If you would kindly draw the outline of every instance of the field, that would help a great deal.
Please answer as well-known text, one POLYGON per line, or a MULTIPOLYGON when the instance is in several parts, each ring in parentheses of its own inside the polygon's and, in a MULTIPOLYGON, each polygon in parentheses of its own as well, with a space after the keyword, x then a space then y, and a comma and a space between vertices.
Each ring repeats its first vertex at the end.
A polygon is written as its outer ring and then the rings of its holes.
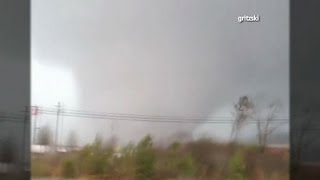
POLYGON ((147 136, 137 144, 129 144, 125 147, 119 149, 106 145, 103 140, 98 138, 92 143, 77 151, 60 154, 55 153, 51 154, 33 155, 32 160, 32 176, 36 179, 43 177, 54 179, 68 178, 73 179, 121 179, 125 180, 138 179, 215 179, 243 180, 247 179, 262 180, 266 179, 271 180, 284 180, 289 179, 289 155, 287 149, 267 149, 263 150, 257 146, 253 146, 236 144, 225 144, 217 143, 210 139, 203 139, 181 143, 175 142, 167 146, 160 146, 155 144, 150 136, 147 136))

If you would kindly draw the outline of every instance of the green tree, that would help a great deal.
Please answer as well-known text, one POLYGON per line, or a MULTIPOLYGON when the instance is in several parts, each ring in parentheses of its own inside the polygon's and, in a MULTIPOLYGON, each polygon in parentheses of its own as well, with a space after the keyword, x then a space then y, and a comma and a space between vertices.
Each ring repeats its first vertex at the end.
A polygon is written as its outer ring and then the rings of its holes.
POLYGON ((148 135, 142 139, 138 144, 136 148, 136 156, 135 160, 137 168, 136 169, 136 176, 140 179, 150 179, 154 174, 155 158, 155 154, 153 148, 153 144, 152 139, 150 135, 148 135))
POLYGON ((107 151, 103 148, 103 143, 102 145, 103 140, 102 136, 97 135, 94 142, 91 144, 86 146, 80 153, 78 159, 78 163, 80 167, 80 172, 84 174, 97 175, 104 175, 110 168, 110 163, 111 153, 107 151))

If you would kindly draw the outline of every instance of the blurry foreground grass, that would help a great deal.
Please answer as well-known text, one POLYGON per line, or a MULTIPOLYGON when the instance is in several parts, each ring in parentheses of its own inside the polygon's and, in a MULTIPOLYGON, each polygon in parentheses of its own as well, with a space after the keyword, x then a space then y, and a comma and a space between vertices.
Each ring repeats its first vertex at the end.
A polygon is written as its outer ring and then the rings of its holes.
POLYGON ((157 179, 161 180, 166 179, 214 179, 247 180, 251 179, 256 180, 285 180, 289 179, 288 170, 289 158, 287 153, 279 155, 267 152, 262 152, 257 148, 253 146, 222 144, 216 143, 209 139, 201 139, 196 141, 185 143, 176 142, 167 147, 155 147, 151 136, 147 136, 137 144, 130 144, 116 152, 113 147, 104 146, 102 139, 97 138, 93 143, 88 145, 81 150, 73 153, 40 155, 32 157, 32 173, 33 177, 53 177, 53 179, 69 178, 70 179, 117 179, 121 180, 146 179, 157 179))

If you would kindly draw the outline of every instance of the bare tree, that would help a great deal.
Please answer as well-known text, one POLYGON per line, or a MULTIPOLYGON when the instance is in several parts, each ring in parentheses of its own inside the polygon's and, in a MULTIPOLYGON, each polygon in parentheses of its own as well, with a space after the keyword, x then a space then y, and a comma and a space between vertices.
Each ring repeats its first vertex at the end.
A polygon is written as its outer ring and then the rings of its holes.
MULTIPOLYGON (((312 149, 311 146, 316 142, 318 142, 319 138, 319 124, 317 116, 319 104, 313 100, 304 97, 293 106, 294 109, 291 118, 290 127, 291 125, 291 132, 290 139, 291 143, 290 149, 291 149, 290 153, 291 159, 290 168, 290 172, 294 180, 295 179, 303 179, 301 172, 303 171, 303 158, 313 153, 307 151, 312 149)), ((317 152, 312 152, 315 153, 317 152)))
POLYGON ((269 135, 271 135, 279 126, 279 124, 275 124, 274 121, 276 117, 276 115, 280 110, 280 104, 276 102, 272 102, 267 108, 266 111, 267 111, 264 116, 261 114, 256 114, 255 121, 256 119, 258 141, 261 151, 264 151, 269 135))
MULTIPOLYGON (((231 138, 231 148, 234 149, 234 146, 237 140, 238 135, 245 124, 251 117, 252 119, 252 115, 254 112, 255 104, 252 97, 246 96, 241 96, 238 101, 238 102, 234 104, 234 110, 232 113, 232 114, 234 117, 235 118, 232 125, 231 138)), ((222 166, 222 168, 220 172, 221 174, 219 175, 222 175, 227 167, 228 163, 228 161, 225 161, 222 166)))
POLYGON ((292 127, 291 131, 292 131, 291 137, 292 161, 297 166, 300 162, 301 164, 302 155, 306 149, 307 150, 313 143, 317 142, 319 138, 317 137, 319 136, 317 132, 319 131, 317 120, 317 116, 314 116, 315 111, 311 104, 310 106, 306 106, 302 107, 299 114, 294 115, 291 127, 292 127))
POLYGON ((242 96, 241 98, 240 96, 238 103, 237 102, 234 106, 234 110, 233 115, 235 118, 235 119, 232 126, 231 138, 233 142, 237 140, 237 137, 241 129, 245 124, 248 119, 252 117, 252 115, 254 108, 254 103, 252 99, 250 97, 246 96, 242 96))

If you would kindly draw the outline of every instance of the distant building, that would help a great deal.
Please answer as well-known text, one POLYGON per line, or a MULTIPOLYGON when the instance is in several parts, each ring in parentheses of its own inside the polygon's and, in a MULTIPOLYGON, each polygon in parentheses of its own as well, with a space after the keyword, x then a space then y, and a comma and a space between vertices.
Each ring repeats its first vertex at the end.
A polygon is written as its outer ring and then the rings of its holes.
POLYGON ((60 146, 56 148, 54 146, 46 145, 31 145, 31 153, 36 154, 44 154, 53 152, 64 153, 75 151, 78 151, 82 149, 79 147, 72 147, 64 146, 60 146))
POLYGON ((266 152, 272 154, 276 155, 283 156, 289 153, 289 145, 287 144, 269 144, 271 145, 267 145, 266 150, 266 152))
POLYGON ((50 153, 48 152, 53 151, 53 148, 51 146, 39 145, 31 145, 31 153, 39 154, 50 153))

